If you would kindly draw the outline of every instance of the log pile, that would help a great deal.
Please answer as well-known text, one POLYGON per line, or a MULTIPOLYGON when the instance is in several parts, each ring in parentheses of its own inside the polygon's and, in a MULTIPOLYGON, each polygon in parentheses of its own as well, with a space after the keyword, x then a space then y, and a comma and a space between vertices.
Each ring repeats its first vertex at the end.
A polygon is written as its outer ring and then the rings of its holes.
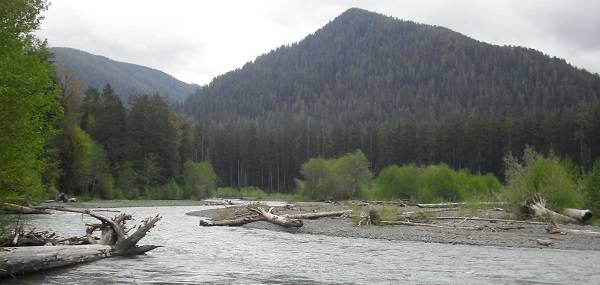
POLYGON ((98 224, 87 224, 86 237, 60 238, 54 234, 45 232, 30 232, 25 234, 21 231, 16 231, 10 243, 11 247, 0 248, 0 276, 10 276, 68 265, 76 264, 113 256, 120 256, 141 254, 159 247, 154 245, 137 246, 137 244, 156 224, 162 218, 158 215, 145 219, 137 227, 126 229, 126 222, 132 219, 131 215, 124 213, 120 213, 112 219, 90 210, 59 208, 53 210, 86 214, 99 220, 98 224), (99 237, 93 236, 94 232, 101 232, 99 237), (135 228, 132 234, 127 233, 135 228), (39 246, 23 246, 25 245, 41 245, 39 246))
POLYGON ((348 214, 351 212, 350 210, 322 212, 315 212, 292 214, 278 215, 274 213, 274 207, 271 207, 267 210, 260 206, 253 206, 253 205, 246 208, 249 213, 235 218, 216 221, 211 219, 203 218, 200 219, 199 225, 204 227, 213 226, 240 226, 259 221, 266 221, 287 228, 299 228, 303 226, 303 220, 308 219, 315 219, 327 217, 336 217, 348 214))

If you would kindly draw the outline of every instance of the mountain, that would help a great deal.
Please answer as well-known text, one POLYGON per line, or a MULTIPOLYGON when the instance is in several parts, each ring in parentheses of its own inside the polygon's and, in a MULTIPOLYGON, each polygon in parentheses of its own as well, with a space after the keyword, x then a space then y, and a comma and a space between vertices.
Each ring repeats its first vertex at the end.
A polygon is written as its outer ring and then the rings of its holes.
POLYGON ((170 75, 158 70, 143 66, 117 61, 101 56, 92 54, 76 49, 61 47, 55 47, 50 49, 54 57, 54 61, 59 72, 65 69, 69 69, 74 70, 78 73, 78 77, 85 82, 87 86, 101 90, 104 85, 109 83, 118 95, 119 94, 125 100, 132 95, 151 94, 158 93, 173 101, 181 101, 196 90, 200 86, 183 82, 170 75))
POLYGON ((186 99, 183 109, 196 119, 192 160, 210 160, 224 187, 254 185, 270 191, 292 190, 295 186, 294 178, 301 177, 300 166, 312 157, 329 158, 360 150, 367 156, 372 170, 376 172, 391 164, 413 164, 422 165, 444 163, 455 169, 465 168, 478 172, 492 172, 501 177, 503 173, 503 158, 509 153, 520 156, 528 145, 541 152, 567 156, 584 169, 589 169, 594 161, 600 158, 600 76, 572 66, 562 60, 529 48, 493 45, 481 42, 445 28, 405 21, 358 9, 350 9, 298 43, 277 48, 236 70, 221 75, 186 99))
POLYGON ((598 76, 572 66, 561 59, 547 56, 536 50, 519 47, 493 45, 481 42, 445 28, 404 21, 359 9, 353 8, 345 12, 319 30, 297 43, 275 49, 238 69, 215 78, 205 89, 190 97, 186 105, 189 112, 199 119, 226 120, 237 118, 252 119, 286 119, 292 116, 322 120, 338 120, 346 122, 383 121, 398 118, 417 120, 432 118, 440 119, 451 113, 461 113, 473 116, 492 116, 525 111, 560 111, 582 103, 598 102, 600 98, 600 80, 598 76))

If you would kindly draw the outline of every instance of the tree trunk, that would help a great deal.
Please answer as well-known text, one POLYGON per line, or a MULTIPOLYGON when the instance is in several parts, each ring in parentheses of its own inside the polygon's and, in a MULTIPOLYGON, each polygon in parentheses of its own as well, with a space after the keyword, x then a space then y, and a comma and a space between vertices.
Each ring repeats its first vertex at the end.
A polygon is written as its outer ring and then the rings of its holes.
POLYGON ((589 230, 583 230, 571 229, 561 228, 555 221, 551 221, 546 228, 546 231, 551 234, 565 234, 569 233, 580 234, 591 234, 595 235, 600 234, 600 232, 597 232, 589 230))
POLYGON ((321 212, 309 213, 293 214, 285 215, 288 217, 294 219, 316 219, 326 217, 336 217, 345 215, 349 214, 353 211, 351 210, 340 210, 342 211, 321 212))
POLYGON ((39 209, 32 207, 23 206, 14 204, 6 203, 0 203, 0 212, 4 213, 15 214, 50 214, 50 212, 44 209, 39 209))
POLYGON ((0 277, 18 275, 31 272, 65 266, 83 263, 112 256, 111 246, 105 245, 78 245, 76 246, 37 246, 0 248, 0 277))
POLYGON ((547 224, 543 222, 529 221, 516 220, 504 219, 481 218, 479 218, 481 217, 435 217, 431 219, 444 220, 464 220, 479 221, 500 222, 527 224, 544 225, 547 224))
POLYGON ((294 219, 287 216, 282 216, 276 215, 272 213, 273 207, 272 207, 267 211, 261 207, 254 208, 249 208, 249 210, 256 213, 260 216, 264 217, 265 220, 274 224, 279 225, 285 227, 294 227, 298 228, 303 226, 302 220, 298 219, 294 219))
POLYGON ((453 202, 449 202, 448 203, 444 203, 422 204, 417 204, 417 207, 422 208, 450 208, 463 206, 476 205, 482 206, 499 205, 508 205, 508 203, 506 202, 471 202, 467 203, 465 202, 459 203, 453 202))
POLYGON ((306 213, 283 215, 276 215, 272 213, 273 208, 271 208, 267 211, 260 207, 255 208, 249 208, 247 209, 256 214, 234 219, 217 221, 213 221, 208 219, 201 219, 199 223, 200 226, 241 226, 250 223, 260 221, 265 221, 285 227, 302 227, 303 225, 302 219, 316 219, 326 217, 334 217, 349 214, 352 210, 336 211, 326 212, 306 213))
POLYGON ((563 215, 548 209, 545 206, 545 201, 541 200, 542 201, 536 201, 529 204, 528 207, 534 215, 536 217, 544 219, 558 220, 563 222, 572 223, 577 223, 578 220, 568 216, 563 215))
POLYGON ((592 214, 590 210, 584 210, 568 208, 564 208, 563 212, 566 216, 570 217, 582 222, 588 220, 592 217, 592 214))
POLYGON ((45 246, 0 248, 0 276, 9 276, 81 263, 118 255, 128 255, 141 254, 159 247, 153 245, 137 246, 137 242, 145 236, 162 217, 158 215, 143 220, 134 233, 128 236, 125 226, 125 222, 132 219, 131 215, 122 213, 111 219, 90 210, 46 207, 48 209, 86 214, 100 220, 101 224, 88 224, 86 239, 91 245, 45 246), (102 231, 100 239, 96 240, 91 234, 98 230, 102 231))

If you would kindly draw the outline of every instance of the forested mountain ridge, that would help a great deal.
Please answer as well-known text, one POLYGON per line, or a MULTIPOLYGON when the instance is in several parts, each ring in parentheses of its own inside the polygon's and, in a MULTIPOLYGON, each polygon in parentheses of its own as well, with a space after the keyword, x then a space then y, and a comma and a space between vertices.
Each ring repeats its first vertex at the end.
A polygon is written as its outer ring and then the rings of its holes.
POLYGON ((466 168, 474 171, 489 172, 502 176, 503 158, 508 152, 519 156, 528 144, 542 152, 552 152, 569 157, 587 170, 600 154, 600 76, 572 66, 561 59, 550 57, 532 49, 486 44, 445 28, 404 21, 359 9, 350 9, 311 35, 294 45, 280 47, 235 70, 215 78, 208 86, 188 97, 182 108, 196 120, 191 158, 196 161, 210 160, 224 186, 254 185, 270 191, 290 191, 295 188, 294 178, 300 177, 300 166, 313 157, 331 158, 360 149, 367 157, 374 173, 391 164, 413 164, 422 165, 444 163, 455 169, 466 168))
POLYGON ((495 116, 524 111, 559 111, 575 106, 579 103, 596 103, 600 97, 600 76, 572 67, 562 59, 549 57, 535 50, 520 47, 498 46, 480 42, 445 28, 413 23, 354 8, 345 12, 319 30, 296 44, 281 47, 257 58, 239 69, 215 78, 207 88, 187 99, 187 111, 199 119, 227 120, 239 118, 248 119, 285 119, 291 116, 318 119, 338 119, 347 122, 382 121, 398 118, 419 120, 433 118, 439 119, 450 113, 459 113, 471 116, 495 116))
POLYGON ((116 61, 110 59, 102 56, 92 54, 76 49, 61 47, 56 47, 49 49, 54 56, 53 60, 56 66, 59 74, 68 70, 75 71, 77 77, 85 83, 89 88, 102 89, 107 82, 126 101, 129 96, 134 95, 141 95, 158 93, 172 101, 181 101, 196 90, 200 86, 183 82, 170 75, 158 70, 139 65, 116 61))

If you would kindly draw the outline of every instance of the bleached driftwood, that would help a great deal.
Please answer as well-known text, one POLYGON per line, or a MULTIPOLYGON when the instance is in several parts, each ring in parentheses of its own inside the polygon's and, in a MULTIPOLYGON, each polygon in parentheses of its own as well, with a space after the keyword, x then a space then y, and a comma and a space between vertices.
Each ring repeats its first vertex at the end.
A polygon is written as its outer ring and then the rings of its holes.
POLYGON ((254 214, 233 219, 214 221, 210 219, 202 218, 199 223, 200 226, 239 226, 250 223, 260 221, 267 221, 285 227, 303 227, 302 219, 316 219, 326 217, 342 216, 351 212, 350 210, 344 211, 319 212, 311 213, 304 213, 284 215, 277 215, 273 213, 273 208, 271 207, 268 211, 261 207, 248 207, 248 210, 254 214))
POLYGON ((582 222, 588 220, 592 217, 592 215, 591 211, 586 209, 584 210, 578 209, 566 208, 562 211, 566 216, 570 217, 582 222))
POLYGON ((0 212, 4 213, 15 214, 50 214, 50 212, 44 209, 39 209, 32 207, 19 205, 8 203, 0 203, 0 212))
POLYGON ((578 220, 568 216, 563 215, 546 208, 546 200, 539 196, 538 196, 531 200, 527 202, 527 206, 531 213, 536 217, 541 219, 550 220, 558 220, 562 222, 571 223, 575 223, 579 222, 578 220))
POLYGON ((555 221, 551 221, 546 228, 546 231, 551 234, 565 234, 569 233, 578 234, 589 234, 596 235, 600 234, 600 232, 597 232, 589 230, 581 230, 564 228, 560 227, 555 221))
POLYGON ((493 231, 498 230, 506 230, 521 229, 525 227, 521 226, 504 225, 492 226, 485 225, 481 226, 460 226, 459 224, 451 225, 443 225, 427 223, 423 223, 406 221, 381 221, 380 224, 383 225, 396 225, 417 226, 430 227, 448 229, 476 230, 483 230, 488 229, 493 231))
MULTIPOLYGON (((97 219, 102 223, 88 225, 86 240, 90 245, 46 246, 12 247, 0 248, 0 276, 10 276, 68 265, 76 264, 113 256, 141 254, 159 247, 152 245, 137 246, 137 244, 161 218, 159 215, 145 219, 132 234, 128 235, 128 231, 125 226, 126 221, 132 219, 131 215, 121 213, 112 219, 88 210, 60 208, 60 211, 75 212, 89 215, 97 219), (98 230, 102 232, 99 239, 93 237, 92 233, 98 230)), ((18 240, 18 235, 14 238, 18 240)))
POLYGON ((455 202, 450 202, 446 203, 441 203, 419 204, 415 204, 420 208, 450 208, 463 206, 476 205, 482 206, 499 205, 508 205, 508 203, 506 202, 459 202, 461 203, 455 202))
POLYGON ((521 224, 545 225, 547 224, 543 222, 529 221, 518 220, 504 219, 484 218, 476 217, 435 217, 430 219, 447 220, 466 220, 479 221, 500 222, 510 223, 521 224))

